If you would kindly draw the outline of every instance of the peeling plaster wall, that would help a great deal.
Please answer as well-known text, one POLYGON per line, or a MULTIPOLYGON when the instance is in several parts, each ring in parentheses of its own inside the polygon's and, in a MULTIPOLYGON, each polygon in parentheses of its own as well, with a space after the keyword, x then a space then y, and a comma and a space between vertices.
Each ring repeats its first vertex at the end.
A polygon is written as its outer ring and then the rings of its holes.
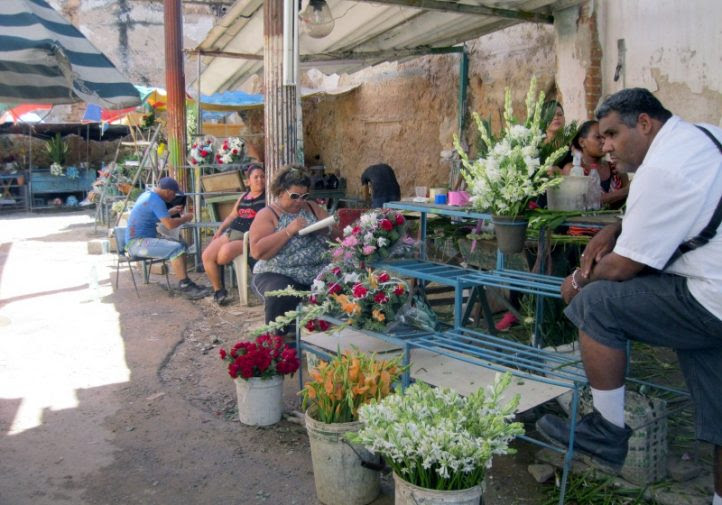
POLYGON ((565 110, 565 115, 568 121, 574 120, 582 121, 588 118, 584 83, 587 75, 587 70, 591 63, 591 44, 592 32, 588 24, 580 22, 580 18, 585 17, 591 9, 590 4, 581 7, 576 6, 555 12, 555 42, 557 54, 556 74, 560 97, 565 110))
POLYGON ((603 49, 603 85, 605 95, 626 87, 645 87, 653 91, 668 109, 686 119, 722 125, 722 30, 720 23, 722 19, 722 3, 718 0, 637 0, 632 2, 625 0, 596 1, 600 20, 599 28, 603 49), (613 78, 618 59, 617 39, 624 39, 626 46, 625 69, 616 83, 613 78))
MULTIPOLYGON (((359 195, 361 174, 368 165, 384 162, 394 167, 404 196, 411 196, 415 185, 444 186, 448 184, 450 165, 440 159, 441 150, 452 149, 452 135, 458 131, 457 102, 459 82, 459 55, 419 57, 404 63, 387 63, 350 75, 324 76, 318 72, 308 72, 304 79, 304 86, 334 81, 340 84, 361 83, 360 87, 346 95, 304 100, 303 109, 305 156, 308 165, 316 164, 317 155, 330 171, 338 170, 348 181, 348 195, 359 195)), ((503 105, 504 86, 512 86, 515 104, 522 106, 531 74, 537 75, 542 89, 554 93, 554 32, 551 26, 521 24, 469 42, 469 68, 468 111, 478 111, 484 118, 492 114, 495 124, 499 123, 497 112, 503 105)), ((473 144, 477 135, 470 120, 467 135, 473 144)))
MULTIPOLYGON (((96 48, 103 52, 113 63, 132 83, 165 88, 164 60, 163 2, 150 0, 49 0, 50 4, 60 12, 90 40, 96 48)), ((195 47, 206 35, 216 20, 210 7, 183 3, 183 25, 184 47, 189 48, 195 47)), ((195 60, 186 58, 186 79, 189 83, 196 72, 195 60)))

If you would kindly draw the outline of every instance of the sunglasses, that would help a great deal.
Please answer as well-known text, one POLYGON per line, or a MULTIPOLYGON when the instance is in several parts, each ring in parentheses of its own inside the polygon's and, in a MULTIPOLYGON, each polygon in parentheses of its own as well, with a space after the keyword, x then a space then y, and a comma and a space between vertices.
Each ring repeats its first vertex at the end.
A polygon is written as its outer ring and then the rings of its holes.
POLYGON ((306 200, 310 197, 310 193, 306 193, 300 194, 301 193, 289 192, 287 189, 286 191, 292 200, 297 200, 299 199, 306 200))

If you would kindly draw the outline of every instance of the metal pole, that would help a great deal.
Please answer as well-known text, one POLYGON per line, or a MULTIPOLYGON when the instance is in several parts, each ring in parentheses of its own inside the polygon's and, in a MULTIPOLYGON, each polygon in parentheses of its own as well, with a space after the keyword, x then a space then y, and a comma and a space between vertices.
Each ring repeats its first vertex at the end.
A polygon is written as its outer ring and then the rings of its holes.
POLYGON ((32 126, 28 123, 28 137, 29 141, 28 158, 28 186, 29 208, 31 212, 33 209, 33 204, 32 181, 32 126))
POLYGON ((265 101, 264 116, 265 163, 267 195, 270 195, 270 185, 279 169, 283 165, 297 162, 297 111, 296 94, 297 90, 295 85, 284 86, 282 66, 283 58, 283 24, 284 0, 265 0, 264 7, 264 96, 265 101))
MULTIPOLYGON (((193 191, 195 192, 194 201, 194 219, 197 224, 201 221, 201 187, 200 182, 201 174, 201 170, 199 166, 195 164, 193 178, 193 191)), ((201 94, 201 54, 199 53, 197 57, 197 94, 196 111, 197 115, 196 120, 196 135, 202 135, 202 117, 201 94)), ((195 246, 195 263, 196 271, 202 270, 199 266, 202 262, 201 240, 200 227, 193 227, 193 239, 195 246)), ((195 139, 191 139, 192 143, 195 139)))
POLYGON ((186 168, 186 120, 185 97, 185 80, 183 62, 182 31, 182 13, 181 0, 164 0, 165 73, 168 97, 167 112, 167 128, 170 174, 177 179, 182 189, 186 190, 190 187, 186 168))

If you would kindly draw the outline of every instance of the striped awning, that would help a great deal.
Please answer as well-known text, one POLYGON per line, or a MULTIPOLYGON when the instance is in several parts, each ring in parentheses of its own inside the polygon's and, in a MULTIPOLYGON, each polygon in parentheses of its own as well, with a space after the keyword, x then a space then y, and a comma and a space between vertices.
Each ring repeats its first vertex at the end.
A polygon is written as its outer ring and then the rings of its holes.
POLYGON ((135 106, 141 104, 138 92, 120 73, 106 56, 99 51, 73 26, 43 0, 1 0, 0 5, 0 103, 37 103, 64 104, 82 101, 98 105, 107 109, 117 109, 135 106))

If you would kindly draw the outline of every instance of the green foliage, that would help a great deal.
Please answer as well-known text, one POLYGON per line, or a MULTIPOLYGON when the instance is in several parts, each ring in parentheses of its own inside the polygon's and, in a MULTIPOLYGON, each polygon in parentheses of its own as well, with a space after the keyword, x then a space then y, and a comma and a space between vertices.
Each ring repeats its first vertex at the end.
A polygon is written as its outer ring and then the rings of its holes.
POLYGON ((61 166, 65 164, 67 154, 69 148, 58 132, 56 135, 47 141, 46 149, 52 162, 61 165, 61 166))
MULTIPOLYGON (((651 502, 644 499, 645 488, 633 489, 622 489, 616 486, 613 477, 597 480, 591 473, 579 475, 571 474, 568 480, 565 497, 565 502, 570 504, 599 505, 652 505, 657 502, 651 502)), ((558 503, 559 497, 559 489, 555 487, 548 490, 543 505, 554 505, 558 503)))

